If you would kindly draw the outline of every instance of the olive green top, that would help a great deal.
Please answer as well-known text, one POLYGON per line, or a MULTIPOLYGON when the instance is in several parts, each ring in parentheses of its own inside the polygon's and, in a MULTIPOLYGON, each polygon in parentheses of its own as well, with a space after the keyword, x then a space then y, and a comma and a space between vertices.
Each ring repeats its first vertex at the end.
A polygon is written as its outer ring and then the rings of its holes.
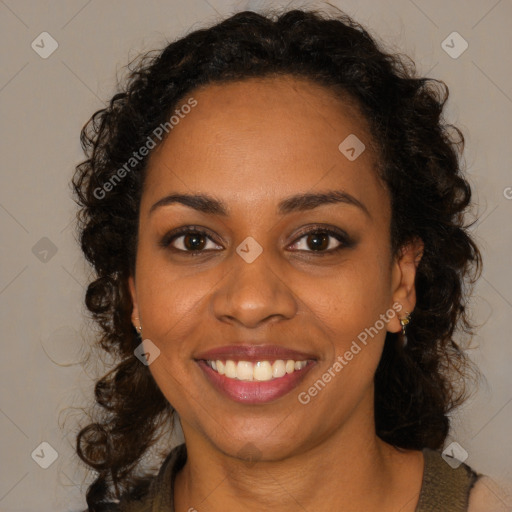
MULTIPOLYGON (((444 460, 439 452, 428 449, 423 449, 425 464, 421 492, 416 512, 463 512, 467 511, 470 490, 479 476, 468 466, 462 463, 455 470, 444 460)), ((152 481, 150 487, 148 495, 141 501, 133 501, 121 500, 119 507, 120 512, 175 512, 173 501, 175 475, 184 466, 187 457, 185 444, 181 444, 173 449, 163 462, 159 472, 152 481)))

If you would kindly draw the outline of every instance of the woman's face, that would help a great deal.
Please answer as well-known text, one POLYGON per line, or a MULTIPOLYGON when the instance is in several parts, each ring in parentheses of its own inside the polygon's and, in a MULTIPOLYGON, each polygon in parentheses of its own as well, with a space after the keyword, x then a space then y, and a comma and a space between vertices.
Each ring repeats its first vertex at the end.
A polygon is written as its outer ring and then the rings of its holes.
POLYGON ((367 125, 357 111, 335 98, 330 91, 304 80, 285 77, 207 86, 190 94, 198 103, 182 114, 163 144, 151 154, 141 204, 135 279, 131 280, 134 326, 142 325, 144 348, 151 353, 156 345, 161 353, 148 366, 160 389, 179 414, 186 439, 197 435, 212 442, 223 453, 236 454, 248 446, 256 446, 263 459, 278 459, 314 446, 345 428, 355 432, 373 428, 373 378, 382 352, 386 331, 399 331, 399 319, 414 308, 414 266, 412 257, 393 260, 390 250, 390 197, 374 172, 375 155, 371 152, 367 125), (224 362, 214 370, 202 361, 207 351, 230 346, 234 351, 205 357, 224 362), (257 352, 264 345, 275 346, 301 353, 257 352), (307 367, 298 370, 289 360, 308 360, 307 367), (171 231, 188 227, 192 233, 172 235, 171 231), (192 199, 174 201, 168 196, 180 194, 192 199), (241 347, 256 348, 252 353, 236 352, 241 347), (197 228, 208 234, 196 235, 197 228))

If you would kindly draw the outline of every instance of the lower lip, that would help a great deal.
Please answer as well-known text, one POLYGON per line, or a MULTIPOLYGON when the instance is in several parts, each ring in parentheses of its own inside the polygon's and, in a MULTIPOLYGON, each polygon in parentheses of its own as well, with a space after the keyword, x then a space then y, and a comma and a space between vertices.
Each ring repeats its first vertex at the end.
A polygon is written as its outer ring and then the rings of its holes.
POLYGON ((309 361, 304 368, 297 370, 280 378, 273 379, 268 381, 245 381, 229 378, 213 370, 203 359, 196 362, 214 387, 228 397, 235 401, 247 404, 258 404, 271 402, 287 394, 301 382, 315 363, 314 361, 309 361))

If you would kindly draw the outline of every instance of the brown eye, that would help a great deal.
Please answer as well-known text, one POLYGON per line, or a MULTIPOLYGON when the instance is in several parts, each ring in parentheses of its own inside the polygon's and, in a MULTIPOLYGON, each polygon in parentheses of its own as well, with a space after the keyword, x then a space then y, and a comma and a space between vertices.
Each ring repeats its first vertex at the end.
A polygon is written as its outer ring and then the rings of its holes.
POLYGON ((183 243, 184 247, 188 250, 202 250, 206 244, 206 237, 199 233, 191 233, 183 236, 183 243))
POLYGON ((322 233, 316 233, 314 234, 307 235, 306 242, 311 249, 316 251, 317 250, 322 250, 326 249, 329 245, 329 235, 322 233))
POLYGON ((195 253, 208 252, 213 249, 213 250, 223 248, 214 243, 211 236, 207 232, 196 229, 187 228, 172 232, 165 236, 161 242, 162 247, 169 248, 177 252, 190 253, 195 253))
POLYGON ((354 244, 344 232, 330 229, 319 229, 318 228, 304 232, 292 246, 294 250, 305 252, 315 252, 319 254, 326 253, 333 253, 344 248, 352 247, 354 244))

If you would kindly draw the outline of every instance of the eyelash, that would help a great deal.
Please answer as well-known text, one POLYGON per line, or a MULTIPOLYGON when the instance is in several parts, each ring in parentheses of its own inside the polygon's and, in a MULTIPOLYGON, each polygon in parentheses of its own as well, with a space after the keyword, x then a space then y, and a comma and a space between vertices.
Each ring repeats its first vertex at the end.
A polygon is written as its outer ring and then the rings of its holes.
MULTIPOLYGON (((352 247, 354 243, 344 231, 330 228, 317 227, 313 227, 299 233, 297 237, 292 244, 293 245, 306 236, 313 234, 322 234, 331 236, 341 243, 339 246, 333 249, 318 251, 309 250, 305 251, 301 250, 297 250, 294 252, 305 252, 314 254, 316 256, 330 255, 338 252, 343 249, 352 247)), ((170 247, 172 242, 184 235, 191 234, 200 235, 209 239, 213 242, 219 245, 206 230, 192 226, 187 226, 170 232, 164 236, 160 243, 161 247, 180 253, 189 254, 193 257, 212 251, 203 249, 194 251, 190 250, 177 249, 173 247, 170 247)))

